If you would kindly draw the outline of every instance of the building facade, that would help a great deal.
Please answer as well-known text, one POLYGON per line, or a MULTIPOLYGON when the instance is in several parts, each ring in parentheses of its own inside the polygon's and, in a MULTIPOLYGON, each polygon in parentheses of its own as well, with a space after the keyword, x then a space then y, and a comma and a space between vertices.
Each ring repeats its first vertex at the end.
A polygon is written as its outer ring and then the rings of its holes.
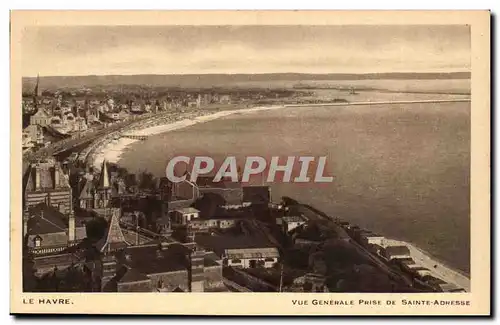
POLYGON ((60 164, 53 159, 48 159, 35 162, 30 165, 27 170, 24 179, 24 205, 27 207, 32 207, 40 203, 43 203, 56 209, 63 214, 68 214, 73 211, 72 202, 72 190, 69 181, 68 175, 64 173, 60 164))

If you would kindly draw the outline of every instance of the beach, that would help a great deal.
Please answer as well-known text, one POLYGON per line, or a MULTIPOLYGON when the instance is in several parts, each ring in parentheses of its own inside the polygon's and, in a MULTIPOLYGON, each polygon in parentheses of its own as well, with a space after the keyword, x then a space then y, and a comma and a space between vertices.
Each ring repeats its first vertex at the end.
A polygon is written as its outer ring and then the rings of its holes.
MULTIPOLYGON (((342 107, 333 111, 329 107, 300 108, 287 105, 262 107, 216 112, 159 125, 141 124, 122 134, 145 136, 156 135, 156 140, 133 145, 133 152, 125 154, 131 145, 141 140, 122 138, 110 141, 98 147, 93 158, 94 165, 99 168, 103 159, 117 164, 123 157, 122 165, 131 170, 146 168, 156 175, 164 174, 164 164, 159 162, 181 152, 197 153, 204 150, 225 156, 229 152, 245 153, 241 149, 264 156, 278 152, 286 155, 288 151, 330 153, 336 177, 335 182, 326 192, 324 188, 304 187, 293 188, 289 185, 272 184, 274 197, 286 196, 299 197, 328 213, 337 215, 343 219, 391 238, 402 238, 408 242, 388 240, 408 247, 415 262, 431 271, 433 276, 470 291, 470 278, 438 261, 442 260, 467 273, 469 267, 453 263, 454 250, 464 251, 467 247, 458 247, 452 240, 462 237, 455 234, 468 233, 468 221, 465 217, 454 221, 463 221, 464 226, 456 229, 453 236, 443 236, 450 231, 447 219, 435 219, 444 212, 462 213, 461 207, 447 202, 456 202, 463 192, 456 192, 457 173, 468 165, 460 165, 461 161, 467 162, 468 153, 459 151, 463 144, 464 151, 468 146, 458 140, 467 138, 467 133, 450 140, 440 134, 466 126, 468 103, 453 103, 427 104, 416 105, 398 104, 396 109, 385 105, 373 106, 342 107), (169 136, 168 132, 192 126, 193 130, 180 131, 182 135, 174 138, 169 136), (270 112, 251 116, 245 114, 265 110, 270 112), (439 238, 433 246, 428 246, 429 238, 439 238), (436 259, 418 247, 435 254, 436 259), (435 177, 439 177, 439 182, 428 182, 435 177), (215 125, 202 125, 209 121, 214 121, 215 125), (442 166, 452 175, 443 174, 442 166), (446 114, 447 119, 434 118, 446 114), (314 140, 310 142, 302 141, 306 137, 314 140), (447 167, 458 162, 453 170, 447 167), (145 162, 139 157, 151 157, 145 162), (287 107, 286 112, 277 109, 287 107), (453 152, 447 150, 451 147, 455 148, 453 152), (232 115, 229 120, 221 119, 232 115), (410 182, 415 186, 405 186, 410 182), (424 134, 427 141, 421 139, 424 134), (430 166, 429 161, 436 162, 430 166), (426 236, 419 237, 420 232, 426 236)), ((464 205, 464 217, 468 208, 464 205)))
MULTIPOLYGON (((243 109, 221 111, 214 113, 184 119, 169 123, 151 126, 147 126, 148 122, 154 121, 153 119, 140 126, 136 126, 129 131, 124 132, 125 135, 138 136, 150 136, 177 130, 201 123, 212 121, 224 117, 235 114, 243 114, 274 109, 283 108, 286 106, 280 105, 275 106, 271 106, 247 108, 243 109)), ((121 138, 108 141, 102 141, 101 145, 96 146, 93 151, 91 159, 93 168, 100 169, 104 159, 109 162, 114 163, 118 163, 124 152, 130 145, 141 140, 122 137, 121 138)))
POLYGON ((433 276, 442 280, 448 283, 454 284, 461 288, 465 289, 468 292, 470 292, 470 279, 466 276, 455 270, 445 265, 441 262, 433 258, 432 258, 430 254, 426 253, 414 245, 408 242, 391 239, 386 239, 385 242, 386 246, 406 246, 409 250, 412 257, 416 264, 429 269, 433 276))

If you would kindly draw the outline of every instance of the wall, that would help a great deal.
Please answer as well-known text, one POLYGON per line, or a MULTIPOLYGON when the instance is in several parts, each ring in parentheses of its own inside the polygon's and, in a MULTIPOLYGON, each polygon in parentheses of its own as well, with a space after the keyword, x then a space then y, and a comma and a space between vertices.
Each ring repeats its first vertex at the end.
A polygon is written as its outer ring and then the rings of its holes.
POLYGON ((28 192, 26 195, 26 204, 29 206, 34 206, 40 203, 47 202, 51 206, 59 210, 58 204, 60 203, 64 205, 64 209, 61 213, 65 214, 69 213, 72 205, 71 198, 71 189, 60 189, 62 190, 47 192, 28 192))
POLYGON ((272 258, 272 261, 265 261, 265 267, 267 268, 271 268, 275 265, 274 264, 278 262, 278 259, 276 258, 272 258))
POLYGON ((167 289, 167 291, 171 291, 178 287, 187 292, 189 290, 188 281, 188 272, 184 270, 182 271, 178 271, 166 273, 158 274, 152 274, 147 276, 151 279, 152 290, 155 290, 160 279, 161 279, 163 283, 163 287, 167 289))
POLYGON ((152 290, 151 285, 151 281, 150 280, 146 280, 144 281, 128 283, 118 283, 118 292, 151 292, 152 290))
POLYGON ((284 224, 285 232, 289 232, 296 228, 305 223, 305 221, 301 221, 297 222, 295 221, 291 221, 293 222, 285 222, 284 224))
POLYGON ((266 268, 270 268, 274 266, 274 264, 278 261, 277 258, 271 258, 274 260, 270 261, 265 261, 265 258, 261 258, 259 259, 255 258, 251 258, 251 259, 240 259, 240 262, 232 262, 232 259, 227 259, 227 265, 229 266, 247 268, 251 268, 250 264, 252 260, 256 260, 256 266, 260 265, 259 264, 259 261, 263 262, 262 266, 266 268))
POLYGON ((216 288, 224 286, 223 282, 222 271, 222 266, 218 265, 218 266, 205 267, 204 270, 204 275, 205 279, 204 284, 205 289, 209 289, 216 288))
POLYGON ((198 219, 190 222, 191 225, 193 229, 208 230, 206 229, 214 228, 225 229, 230 228, 235 226, 236 222, 236 220, 232 219, 198 219))
POLYGON ((244 260, 240 259, 239 262, 233 262, 233 259, 227 259, 227 265, 230 266, 243 267, 244 260))

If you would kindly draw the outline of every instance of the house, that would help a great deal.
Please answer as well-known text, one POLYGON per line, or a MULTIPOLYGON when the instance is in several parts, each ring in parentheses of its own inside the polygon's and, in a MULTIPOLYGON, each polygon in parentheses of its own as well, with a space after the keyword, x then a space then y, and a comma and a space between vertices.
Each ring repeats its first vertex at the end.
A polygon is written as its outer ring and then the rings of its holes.
POLYGON ((304 282, 303 289, 304 292, 328 292, 328 288, 326 284, 326 279, 324 275, 315 273, 308 273, 303 276, 304 279, 302 281, 304 282))
POLYGON ((28 167, 23 179, 24 191, 24 205, 28 207, 34 206, 40 203, 44 203, 56 209, 63 214, 68 214, 73 210, 72 203, 72 190, 69 183, 69 176, 63 172, 61 165, 52 158, 49 158, 44 160, 40 160, 32 164, 28 167))
POLYGON ((33 259, 33 266, 36 276, 41 276, 50 272, 53 272, 55 268, 63 270, 81 261, 80 257, 72 253, 55 253, 55 254, 35 256, 33 259))
POLYGON ((172 241, 163 243, 152 242, 151 244, 138 245, 134 246, 127 242, 119 225, 117 216, 113 216, 108 229, 106 236, 97 243, 96 248, 103 254, 99 263, 92 267, 92 271, 100 278, 102 291, 111 292, 192 292, 215 291, 225 291, 225 287, 222 281, 222 264, 213 254, 202 249, 191 249, 184 245, 172 241))
MULTIPOLYGON (((161 181, 160 186, 163 200, 168 200, 168 213, 177 209, 189 207, 196 201, 205 198, 200 202, 209 203, 209 207, 214 204, 218 207, 229 209, 230 208, 238 208, 242 206, 242 202, 243 192, 240 184, 228 181, 224 179, 219 182, 213 182, 213 176, 202 175, 198 176, 196 182, 191 182, 189 173, 185 172, 186 179, 180 182, 168 186, 168 180, 161 181)), ((208 212, 203 209, 199 214, 211 218, 211 207, 208 212)))
POLYGON ((106 160, 105 159, 102 163, 101 171, 98 178, 95 177, 87 171, 78 184, 78 199, 79 207, 83 209, 100 209, 108 207, 111 201, 113 189, 117 184, 111 183, 106 160))
POLYGON ((99 252, 106 253, 110 253, 124 248, 131 245, 125 238, 123 234, 122 230, 120 226, 120 216, 119 209, 114 209, 109 221, 107 230, 105 236, 98 241, 95 246, 99 252))
POLYGON ((214 197, 218 197, 220 199, 219 206, 227 208, 238 208, 242 206, 243 198, 243 190, 240 182, 234 182, 229 178, 222 178, 220 181, 214 182, 215 174, 205 174, 198 176, 195 182, 201 196, 206 195, 214 197))
POLYGON ((411 255, 409 250, 407 246, 389 246, 385 248, 384 257, 385 258, 390 261, 391 260, 398 258, 411 258, 411 255))
POLYGON ((279 250, 271 244, 265 238, 254 236, 211 235, 202 234, 195 236, 195 241, 197 245, 213 252, 219 256, 222 261, 223 265, 228 266, 246 268, 252 268, 261 267, 270 268, 279 260, 279 250))
POLYGON ((219 98, 219 102, 222 104, 231 104, 231 96, 229 95, 221 95, 219 98))
POLYGON ((223 264, 224 263, 229 266, 235 267, 250 268, 262 267, 266 268, 270 268, 274 266, 274 264, 278 262, 279 257, 279 253, 276 247, 265 247, 263 248, 242 248, 226 249, 224 252, 223 264))
POLYGON ((375 245, 384 246, 385 237, 374 233, 369 231, 362 231, 360 235, 360 241, 363 245, 367 246, 370 245, 375 245))
POLYGON ((169 185, 168 178, 161 181, 161 186, 164 199, 169 201, 169 211, 170 209, 170 203, 175 202, 190 202, 187 204, 190 204, 196 200, 200 195, 197 184, 191 182, 187 179, 180 182, 169 185))
POLYGON ((417 266, 416 262, 411 258, 396 258, 392 260, 404 271, 409 272, 410 272, 411 268, 417 266))
POLYGON ((72 212, 66 215, 53 207, 44 203, 40 203, 35 206, 26 207, 23 217, 23 230, 25 235, 27 248, 32 253, 36 255, 46 255, 60 252, 86 238, 86 228, 82 221, 76 218, 72 212))
POLYGON ((113 280, 116 284, 116 291, 121 292, 194 292, 227 291, 222 280, 222 266, 213 259, 213 253, 200 250, 192 251, 181 244, 172 244, 163 248, 157 245, 149 245, 130 247, 124 250, 122 254, 117 257, 117 274, 113 280))
POLYGON ((43 108, 39 108, 35 114, 30 117, 30 125, 33 125, 46 126, 50 124, 51 117, 43 108))
POLYGON ((176 209, 171 215, 172 226, 173 225, 187 225, 189 224, 191 220, 197 219, 199 217, 199 213, 200 211, 194 208, 190 207, 188 207, 184 208, 176 209))
POLYGON ((431 275, 427 275, 423 277, 420 279, 432 287, 437 288, 439 285, 447 283, 441 279, 435 277, 431 275))
POLYGON ((409 265, 408 267, 408 271, 414 275, 416 277, 421 279, 423 277, 432 275, 431 271, 428 268, 422 267, 418 265, 409 265))
POLYGON ((300 216, 286 216, 282 218, 281 217, 281 222, 283 229, 283 233, 287 234, 294 229, 306 223, 306 219, 304 217, 300 216))
POLYGON ((362 230, 359 226, 355 225, 351 225, 347 227, 346 226, 346 231, 350 237, 352 237, 354 240, 359 241, 362 230))
POLYGON ((31 140, 33 142, 41 146, 44 142, 43 127, 38 124, 31 124, 24 129, 23 132, 27 134, 31 140))
POLYGON ((443 292, 455 292, 462 293, 466 292, 466 290, 454 284, 445 282, 438 285, 439 290, 443 292))
POLYGON ((191 230, 198 231, 205 231, 211 229, 226 229, 234 227, 237 223, 240 218, 226 217, 210 217, 212 218, 194 219, 189 222, 189 226, 191 230))

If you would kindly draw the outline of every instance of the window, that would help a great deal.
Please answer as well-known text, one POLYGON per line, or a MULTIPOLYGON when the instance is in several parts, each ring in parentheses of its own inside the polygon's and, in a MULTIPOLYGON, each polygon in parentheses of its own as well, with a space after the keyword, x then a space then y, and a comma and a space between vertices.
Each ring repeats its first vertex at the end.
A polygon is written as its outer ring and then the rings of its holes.
POLYGON ((265 262, 273 262, 276 260, 273 258, 265 258, 265 262))
POLYGON ((38 236, 37 235, 34 239, 34 243, 35 247, 41 247, 42 238, 38 236))
POLYGON ((232 259, 231 262, 232 263, 236 264, 237 263, 241 263, 241 260, 239 259, 232 259))

